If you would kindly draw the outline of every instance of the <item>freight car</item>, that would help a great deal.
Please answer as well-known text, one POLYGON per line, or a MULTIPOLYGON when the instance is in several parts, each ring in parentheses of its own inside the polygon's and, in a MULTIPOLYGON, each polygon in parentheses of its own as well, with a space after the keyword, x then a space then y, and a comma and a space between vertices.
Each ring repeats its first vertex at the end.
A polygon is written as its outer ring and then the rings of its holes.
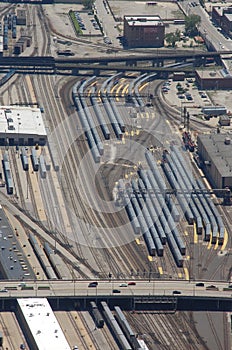
POLYGON ((95 324, 97 327, 98 328, 103 328, 104 324, 104 320, 95 302, 91 301, 93 302, 90 302, 90 312, 95 322, 95 324))
POLYGON ((102 301, 101 304, 103 311, 103 313, 113 333, 116 340, 120 346, 120 349, 125 350, 133 350, 129 343, 128 342, 123 332, 115 318, 109 308, 106 302, 102 301))
POLYGON ((22 147, 21 152, 21 158, 23 169, 24 171, 28 171, 29 167, 28 159, 27 154, 25 147, 22 147))
POLYGON ((31 157, 33 169, 34 171, 38 171, 39 169, 39 163, 36 150, 33 148, 31 153, 31 157))
POLYGON ((142 349, 137 339, 135 334, 131 328, 125 316, 120 308, 121 307, 116 306, 114 307, 116 314, 116 319, 125 334, 127 339, 130 343, 131 344, 133 349, 136 350, 142 350, 142 349))
POLYGON ((13 182, 10 169, 9 159, 7 154, 5 152, 2 163, 3 164, 3 168, 5 177, 7 192, 9 194, 13 194, 13 182))

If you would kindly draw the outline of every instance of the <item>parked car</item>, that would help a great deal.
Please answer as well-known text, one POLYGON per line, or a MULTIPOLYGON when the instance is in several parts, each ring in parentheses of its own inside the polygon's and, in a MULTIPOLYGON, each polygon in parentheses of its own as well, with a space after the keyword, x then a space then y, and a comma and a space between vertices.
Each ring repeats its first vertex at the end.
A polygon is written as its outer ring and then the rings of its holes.
POLYGON ((181 291, 175 290, 174 289, 173 294, 181 294, 181 291))
POLYGON ((136 282, 132 281, 133 282, 128 282, 128 285, 136 285, 136 282))
POLYGON ((113 289, 112 292, 115 293, 121 293, 121 291, 117 289, 113 289))

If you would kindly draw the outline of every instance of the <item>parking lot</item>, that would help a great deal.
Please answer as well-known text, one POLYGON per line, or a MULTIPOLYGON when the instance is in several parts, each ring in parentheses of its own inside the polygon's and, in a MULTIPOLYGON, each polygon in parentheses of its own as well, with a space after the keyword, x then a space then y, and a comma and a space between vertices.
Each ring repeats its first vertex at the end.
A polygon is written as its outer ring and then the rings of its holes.
MULTIPOLYGON (((211 118, 210 120, 206 120, 201 110, 204 106, 225 106, 229 115, 232 110, 232 91, 216 91, 208 90, 210 91, 200 90, 195 84, 195 79, 191 78, 187 78, 183 81, 174 81, 170 79, 164 83, 162 87, 162 91, 163 97, 166 102, 181 112, 185 106, 190 114, 190 118, 192 116, 198 117, 205 121, 206 123, 216 127, 218 124, 219 118, 211 118)), ((226 127, 226 129, 230 130, 230 127, 226 127)))

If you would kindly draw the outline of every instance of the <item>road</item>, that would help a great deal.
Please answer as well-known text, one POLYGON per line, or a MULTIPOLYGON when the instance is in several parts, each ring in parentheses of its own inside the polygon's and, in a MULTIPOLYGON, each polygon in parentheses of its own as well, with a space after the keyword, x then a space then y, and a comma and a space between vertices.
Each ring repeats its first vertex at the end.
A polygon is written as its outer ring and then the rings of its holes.
POLYGON ((223 288, 228 288, 228 283, 220 282, 214 284, 219 290, 206 290, 207 286, 211 286, 212 282, 205 282, 203 287, 196 286, 197 281, 182 281, 178 280, 172 281, 158 281, 156 280, 136 281, 136 285, 129 285, 126 287, 119 287, 123 280, 104 280, 98 281, 98 287, 88 287, 89 281, 69 280, 71 281, 27 281, 26 288, 32 288, 27 290, 20 288, 20 281, 0 281, 0 290, 7 289, 7 292, 1 292, 2 297, 38 297, 47 297, 52 296, 56 297, 61 296, 65 297, 72 296, 84 297, 87 296, 111 296, 114 289, 120 290, 120 295, 124 297, 127 296, 131 297, 140 296, 169 296, 173 295, 173 291, 177 290, 181 292, 180 296, 195 297, 207 297, 230 298, 232 294, 232 289, 223 291, 223 288), (11 287, 18 288, 12 291, 11 287))
POLYGON ((232 49, 232 40, 228 39, 227 39, 215 28, 210 20, 210 16, 209 15, 203 7, 198 3, 198 6, 193 7, 191 4, 192 2, 188 0, 181 2, 181 6, 185 13, 189 16, 195 14, 195 15, 199 15, 201 18, 201 22, 198 29, 201 34, 204 38, 206 42, 207 46, 209 46, 209 43, 214 47, 216 51, 218 51, 223 50, 228 51, 232 49))

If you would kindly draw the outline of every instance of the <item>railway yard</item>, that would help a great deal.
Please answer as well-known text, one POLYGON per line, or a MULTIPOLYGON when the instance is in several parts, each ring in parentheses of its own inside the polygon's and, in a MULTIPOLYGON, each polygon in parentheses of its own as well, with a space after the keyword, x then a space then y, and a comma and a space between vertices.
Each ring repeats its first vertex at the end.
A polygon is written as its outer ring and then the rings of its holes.
MULTIPOLYGON (((87 302, 75 300, 73 309, 68 301, 65 309, 54 302, 52 309, 68 346, 59 349, 110 349, 158 349, 229 350, 231 346, 231 325, 230 312, 222 311, 182 310, 177 307, 179 298, 184 291, 178 288, 178 281, 193 283, 193 297, 199 288, 205 291, 206 281, 209 291, 217 288, 217 283, 225 281, 231 289, 231 235, 232 213, 229 188, 213 189, 196 159, 197 138, 201 133, 217 134, 218 119, 204 120, 199 108, 220 103, 222 97, 215 91, 201 92, 196 85, 193 73, 181 83, 190 89, 194 101, 178 98, 173 74, 163 78, 154 73, 106 71, 98 75, 87 71, 77 75, 29 73, 23 75, 11 69, 7 73, 2 71, 0 79, 0 126, 4 115, 9 125, 14 122, 14 139, 0 130, 0 221, 1 279, 6 285, 0 291, 0 340, 3 350, 35 349, 26 329, 26 325, 15 302, 8 308, 7 299, 14 299, 14 292, 31 293, 30 297, 53 297, 52 282, 61 281, 73 284, 74 296, 78 295, 78 281, 87 280, 87 302), (136 295, 138 281, 146 281, 155 295, 156 281, 175 281, 176 290, 163 292, 173 307, 169 310, 166 305, 148 309, 116 308, 124 294, 136 295), (35 142, 22 142, 24 119, 27 109, 38 115, 39 127, 46 129, 46 142, 40 138, 35 142), (114 299, 114 305, 106 298, 99 298, 101 280, 110 283, 110 294, 114 299), (183 120, 184 106, 191 113, 190 121, 183 120), (37 282, 36 288, 30 286, 37 282)), ((26 11, 28 24, 17 28, 17 36, 23 33, 31 37, 31 45, 25 48, 23 56, 55 56, 69 48, 76 57, 107 56, 117 57, 128 53, 117 38, 123 24, 109 26, 111 18, 102 23, 113 43, 107 43, 92 24, 92 13, 83 10, 82 5, 63 4, 41 5, 0 3, 0 17, 3 23, 5 17, 15 13, 18 7, 26 11), (87 30, 82 38, 76 37, 68 14, 69 10, 78 11, 85 21, 87 30)), ((97 0, 94 7, 102 17, 107 10, 107 15, 122 16, 128 7, 126 2, 104 5, 97 0)), ((157 5, 157 12, 166 18, 179 18, 181 11, 173 2, 167 11, 162 3, 157 5)), ((14 39, 11 38, 3 56, 13 56, 14 39)), ((130 50, 130 54, 152 54, 159 51, 140 49, 130 50)), ((230 111, 230 94, 228 90, 223 102, 230 111)), ((232 129, 224 127, 219 131, 228 138, 232 129)), ((138 11, 145 15, 148 10, 142 2, 138 11)), ((179 65, 170 59, 163 65, 179 65)), ((36 328, 35 339, 41 332, 36 328)), ((34 118, 30 123, 35 128, 34 118)))

